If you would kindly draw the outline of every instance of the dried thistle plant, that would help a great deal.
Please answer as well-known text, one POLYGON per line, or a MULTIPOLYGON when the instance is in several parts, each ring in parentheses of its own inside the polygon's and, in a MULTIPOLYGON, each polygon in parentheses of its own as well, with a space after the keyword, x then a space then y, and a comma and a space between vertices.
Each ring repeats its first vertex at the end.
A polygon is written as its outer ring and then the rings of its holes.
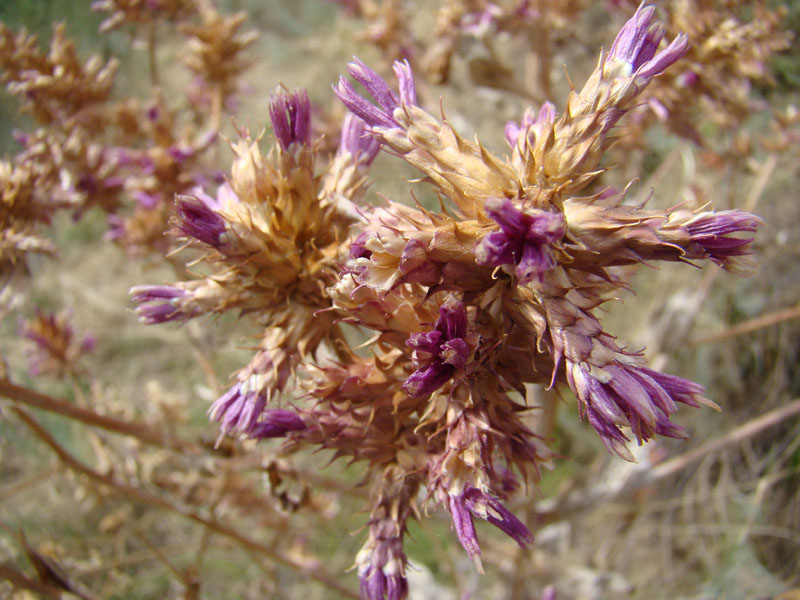
MULTIPOLYGON (((783 28, 786 7, 774 8, 762 0, 679 0, 666 5, 664 26, 668 36, 684 31, 692 42, 678 68, 668 72, 656 80, 643 97, 643 105, 632 117, 620 136, 623 146, 643 142, 642 129, 658 120, 672 132, 698 143, 704 143, 700 127, 712 122, 722 130, 738 131, 745 120, 753 113, 764 109, 751 98, 752 87, 774 84, 770 68, 772 57, 790 46, 792 34, 783 28)), ((733 143, 730 149, 735 152, 737 144, 733 143)))
POLYGON ((33 344, 28 354, 30 376, 48 375, 56 377, 76 376, 83 371, 80 362, 82 356, 94 349, 95 339, 90 335, 79 336, 70 322, 71 315, 67 310, 59 314, 37 311, 31 319, 20 323, 20 336, 33 344))
POLYGON ((244 15, 224 17, 208 3, 191 4, 179 2, 154 6, 138 2, 97 2, 93 9, 113 13, 101 27, 104 32, 122 24, 151 27, 170 19, 188 38, 187 62, 198 83, 182 95, 183 103, 166 102, 166 92, 159 84, 154 61, 156 38, 150 35, 150 56, 154 79, 149 99, 113 100, 111 94, 118 63, 114 58, 104 62, 96 56, 81 64, 73 43, 66 38, 63 26, 56 26, 47 52, 40 51, 35 37, 0 25, 0 72, 9 92, 21 99, 21 110, 32 115, 40 127, 33 132, 16 135, 23 149, 6 168, 19 181, 27 179, 36 199, 28 200, 17 183, 4 185, 5 206, 17 206, 4 212, 4 256, 10 247, 45 248, 46 244, 30 242, 32 219, 24 219, 17 213, 48 213, 67 208, 79 216, 96 205, 108 214, 108 237, 135 253, 152 252, 168 253, 170 246, 164 234, 172 214, 172 197, 219 175, 204 157, 217 138, 223 104, 232 102, 238 79, 250 63, 241 53, 256 39, 254 33, 238 33, 244 15))
POLYGON ((620 119, 638 105, 647 86, 686 54, 690 43, 682 33, 666 44, 653 7, 642 5, 623 27, 581 90, 573 90, 561 115, 550 102, 505 128, 512 155, 507 160, 460 136, 443 115, 440 120, 419 108, 410 64, 396 61, 397 92, 360 60, 347 68, 376 103, 367 100, 343 77, 333 90, 357 118, 346 122, 338 155, 319 170, 306 93, 276 91, 269 104, 275 140, 267 156, 245 132, 234 146, 236 158, 229 180, 212 194, 199 189, 177 198, 176 232, 194 246, 205 249, 206 276, 173 285, 139 286, 131 290, 141 321, 162 324, 235 309, 260 328, 261 341, 250 364, 237 373, 235 385, 214 403, 210 411, 224 432, 255 439, 285 437, 287 450, 309 445, 333 450, 335 456, 366 463, 371 494, 367 541, 356 558, 362 597, 400 599, 407 595, 403 541, 409 518, 418 517, 420 504, 438 503, 450 512, 456 536, 478 569, 482 570, 474 517, 489 521, 522 547, 533 541, 531 531, 502 504, 520 481, 537 482, 541 467, 554 459, 546 438, 535 434, 523 398, 528 384, 568 386, 576 396, 580 413, 612 453, 633 461, 627 445, 633 438, 640 444, 657 436, 683 438, 688 434, 669 419, 681 404, 714 406, 699 384, 649 368, 641 352, 629 351, 602 326, 595 310, 628 286, 620 267, 664 261, 685 262, 708 260, 735 274, 752 273, 751 244, 761 219, 739 210, 652 210, 626 203, 625 193, 609 189, 581 197, 604 171, 602 162, 620 119), (441 199, 441 211, 389 202, 379 208, 361 204, 367 170, 379 145, 421 171, 441 199), (364 353, 351 346, 342 329, 344 322, 372 335, 364 353))

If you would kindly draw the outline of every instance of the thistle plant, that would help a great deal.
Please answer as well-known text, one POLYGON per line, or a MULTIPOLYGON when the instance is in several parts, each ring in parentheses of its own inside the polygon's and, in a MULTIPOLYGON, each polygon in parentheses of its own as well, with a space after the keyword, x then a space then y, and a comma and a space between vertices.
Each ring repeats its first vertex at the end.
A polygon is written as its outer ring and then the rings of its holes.
MULTIPOLYGON (((754 112, 761 112, 766 107, 750 99, 752 87, 775 85, 768 65, 776 55, 790 46, 792 34, 780 27, 786 16, 786 7, 772 7, 761 0, 681 0, 666 7, 665 28, 668 33, 685 32, 693 42, 678 67, 659 77, 646 93, 641 106, 629 121, 621 137, 625 146, 643 142, 642 130, 657 120, 676 134, 701 144, 705 144, 700 126, 710 122, 725 130, 737 131, 737 138, 747 135, 739 131, 744 120, 754 112)), ((738 146, 747 146, 739 141, 738 146)))
POLYGON ((95 345, 95 338, 90 335, 79 336, 71 322, 68 310, 57 314, 38 310, 30 319, 20 323, 18 335, 31 343, 28 353, 28 369, 31 376, 48 375, 58 377, 75 376, 83 372, 80 361, 83 355, 91 351, 95 345))
POLYGON ((14 132, 20 151, 12 158, 0 161, 0 314, 21 302, 20 288, 27 275, 27 255, 55 253, 55 247, 42 233, 57 211, 70 211, 77 218, 96 208, 107 214, 108 237, 132 253, 169 253, 169 238, 164 235, 173 212, 173 196, 220 177, 217 168, 209 164, 208 153, 217 140, 223 108, 233 106, 241 76, 250 63, 243 54, 256 38, 253 32, 240 32, 245 15, 222 16, 209 2, 151 2, 103 0, 93 3, 93 10, 111 14, 100 26, 103 32, 125 25, 148 28, 151 80, 148 98, 115 99, 113 92, 120 61, 93 56, 83 62, 62 24, 54 26, 48 49, 41 51, 36 36, 0 24, 0 79, 10 94, 19 100, 20 113, 32 116, 37 126, 32 132, 14 132), (177 96, 183 103, 174 102, 169 89, 160 83, 156 67, 156 27, 166 23, 185 34, 187 42, 186 62, 194 77, 188 93, 177 96))
POLYGON ((523 397, 531 384, 572 390, 580 418, 590 424, 610 452, 634 461, 627 444, 659 437, 684 438, 687 432, 671 420, 679 405, 716 407, 697 383, 649 368, 642 353, 630 350, 604 328, 595 310, 628 287, 629 267, 661 261, 696 263, 706 260, 740 276, 752 273, 751 246, 760 218, 739 210, 650 209, 628 203, 625 192, 599 186, 603 161, 621 119, 638 105, 647 86, 688 52, 689 41, 683 33, 667 41, 651 6, 642 5, 623 27, 582 88, 571 92, 561 112, 549 101, 505 127, 511 155, 503 158, 458 134, 445 116, 435 117, 419 106, 410 63, 395 61, 396 89, 357 58, 347 68, 364 93, 342 76, 333 90, 349 110, 336 155, 324 163, 312 134, 310 105, 305 91, 275 90, 268 106, 275 139, 267 155, 246 131, 240 131, 230 176, 216 190, 198 187, 177 196, 173 233, 203 252, 204 276, 176 284, 138 286, 131 291, 140 319, 150 325, 235 310, 255 326, 261 339, 251 361, 236 374, 236 382, 208 411, 224 433, 254 439, 284 437, 286 452, 308 445, 366 465, 370 496, 367 540, 355 560, 364 599, 405 598, 408 589, 403 541, 409 518, 420 518, 420 506, 438 505, 450 513, 456 536, 480 572, 483 568, 475 520, 486 520, 523 547, 533 541, 532 531, 503 503, 520 482, 537 483, 542 466, 555 460, 547 438, 535 434, 523 397), (440 210, 390 201, 375 206, 363 203, 369 169, 379 147, 418 169, 440 198, 440 210), (344 331, 353 326, 368 340, 359 348, 344 331))

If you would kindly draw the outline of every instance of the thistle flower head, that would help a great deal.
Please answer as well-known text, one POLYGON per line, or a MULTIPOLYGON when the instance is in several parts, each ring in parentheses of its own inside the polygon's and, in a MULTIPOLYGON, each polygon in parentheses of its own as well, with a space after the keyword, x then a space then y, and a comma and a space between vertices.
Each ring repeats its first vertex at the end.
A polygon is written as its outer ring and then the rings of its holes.
POLYGON ((130 292, 132 300, 139 304, 136 311, 141 322, 148 324, 154 324, 177 320, 187 320, 193 313, 185 311, 183 303, 191 298, 192 294, 186 289, 178 286, 158 285, 144 285, 131 288, 130 292))
POLYGON ((486 520, 508 535, 523 548, 533 542, 534 538, 527 526, 515 516, 496 498, 476 488, 467 487, 461 494, 449 495, 449 505, 455 530, 460 542, 471 558, 477 559, 480 554, 480 549, 473 521, 473 516, 486 520))
POLYGON ((684 34, 679 35, 664 50, 657 52, 664 35, 663 26, 654 22, 655 8, 642 3, 633 16, 621 29, 603 63, 603 76, 609 79, 621 79, 634 77, 638 85, 643 85, 677 61, 688 49, 688 37, 684 34))
POLYGON ((510 199, 490 198, 485 203, 486 212, 500 227, 500 231, 486 235, 474 248, 477 264, 492 266, 510 266, 523 284, 542 277, 544 273, 555 267, 556 263, 550 247, 562 239, 565 232, 565 223, 561 214, 542 210, 523 211, 516 207, 510 199))
POLYGON ((537 140, 541 141, 544 135, 549 132, 556 118, 556 110, 555 105, 546 100, 541 106, 535 117, 531 108, 526 109, 520 124, 510 121, 506 124, 504 132, 508 144, 513 148, 520 143, 526 143, 532 148, 536 146, 537 140))
POLYGON ((28 354, 28 370, 31 376, 50 375, 58 377, 78 373, 80 369, 80 358, 95 347, 95 339, 92 335, 79 336, 70 322, 70 316, 68 312, 57 314, 37 310, 32 319, 20 322, 20 336, 34 343, 28 354))
POLYGON ((472 351, 468 336, 467 314, 463 304, 451 296, 441 305, 438 319, 432 331, 412 334, 406 342, 407 346, 413 349, 417 362, 422 364, 406 381, 403 386, 409 395, 416 398, 428 396, 449 380, 456 371, 465 367, 472 351))
MULTIPOLYGON (((395 535, 393 530, 385 534, 388 539, 377 539, 368 541, 356 557, 356 562, 360 584, 361 597, 365 600, 404 600, 408 594, 408 583, 404 574, 406 559, 402 549, 402 542, 395 535)), ((371 537, 375 528, 374 525, 371 529, 371 537)))
POLYGON ((352 161, 359 164, 370 165, 380 149, 380 143, 372 136, 368 132, 363 120, 351 113, 348 113, 342 126, 340 143, 337 152, 340 155, 350 155, 352 161))
POLYGON ((302 89, 289 94, 279 90, 270 95, 269 112, 276 138, 285 153, 294 144, 309 145, 311 132, 310 123, 310 102, 306 90, 302 89))
POLYGON ((261 439, 282 437, 288 433, 304 430, 306 425, 297 413, 288 410, 280 409, 270 409, 262 412, 261 418, 249 432, 249 437, 256 439, 261 439))
POLYGON ((220 239, 226 230, 225 220, 215 210, 218 206, 217 201, 200 190, 194 195, 185 195, 177 196, 175 202, 179 230, 186 236, 197 240, 213 248, 218 248, 221 243, 220 239))
POLYGON ((361 596, 365 600, 404 600, 408 593, 408 585, 405 575, 407 559, 403 549, 403 536, 406 530, 406 524, 413 511, 414 493, 419 487, 413 477, 406 481, 399 477, 400 468, 396 465, 390 465, 383 472, 375 494, 369 523, 368 538, 356 557, 355 564, 359 575, 361 596))
POLYGON ((728 270, 745 275, 750 274, 751 270, 735 257, 747 256, 752 253, 751 245, 754 239, 754 234, 763 223, 761 219, 753 214, 737 210, 727 210, 718 212, 701 212, 686 222, 684 226, 688 232, 692 242, 699 245, 710 260, 728 270), (730 235, 742 232, 746 235, 738 236, 730 235))
POLYGON ((394 111, 402 106, 416 106, 416 93, 412 71, 407 61, 394 63, 394 71, 397 77, 399 85, 399 99, 386 82, 375 72, 358 59, 354 57, 354 61, 348 64, 348 73, 363 86, 371 97, 377 102, 378 107, 364 99, 346 79, 340 78, 338 86, 334 87, 334 93, 341 99, 351 112, 363 120, 368 126, 375 127, 396 128, 398 124, 394 116, 394 111))
POLYGON ((645 367, 615 362, 607 365, 590 367, 577 363, 569 362, 567 366, 567 379, 583 406, 588 421, 597 432, 608 449, 628 460, 634 460, 625 445, 627 438, 621 431, 620 426, 629 426, 640 444, 657 435, 676 438, 686 438, 686 434, 682 428, 670 422, 669 415, 676 410, 676 401, 692 406, 709 403, 703 396, 704 390, 699 384, 677 377, 663 374, 645 367))

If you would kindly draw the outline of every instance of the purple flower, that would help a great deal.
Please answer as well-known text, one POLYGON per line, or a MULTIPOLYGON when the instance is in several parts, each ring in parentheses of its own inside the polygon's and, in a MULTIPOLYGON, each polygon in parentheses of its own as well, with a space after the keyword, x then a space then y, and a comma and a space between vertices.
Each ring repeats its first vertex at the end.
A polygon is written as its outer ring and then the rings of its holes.
POLYGON ((31 376, 36 376, 48 374, 59 376, 79 370, 78 361, 82 355, 93 350, 97 340, 91 335, 86 335, 81 338, 70 322, 71 313, 68 311, 58 314, 46 312, 37 309, 34 316, 29 320, 22 320, 19 324, 19 336, 31 341, 33 345, 27 353, 28 361, 28 371, 31 376))
POLYGON ((238 433, 254 438, 280 437, 289 431, 297 431, 306 427, 296 414, 283 410, 263 411, 273 394, 280 391, 290 376, 288 365, 277 366, 270 351, 260 350, 246 367, 239 372, 237 382, 222 396, 213 403, 208 412, 211 419, 219 421, 222 434, 238 433), (259 420, 262 414, 268 415, 263 420, 259 420))
POLYGON ((283 150, 287 151, 294 142, 307 146, 310 144, 310 102, 306 90, 297 90, 294 94, 274 93, 270 97, 269 112, 276 138, 283 150))
POLYGON ((361 597, 365 600, 402 600, 406 598, 408 593, 408 584, 406 578, 400 573, 385 572, 386 570, 376 565, 370 564, 364 570, 359 572, 360 588, 361 597))
POLYGON ((342 128, 340 144, 337 153, 341 155, 349 153, 352 158, 352 162, 357 164, 370 165, 376 156, 380 148, 380 143, 372 136, 367 132, 365 124, 363 120, 351 113, 347 113, 342 128))
POLYGON ((281 437, 292 431, 299 431, 305 429, 306 425, 298 415, 291 411, 280 409, 271 409, 262 412, 263 418, 252 427, 249 433, 249 437, 256 439, 261 439, 281 437))
POLYGON ((185 320, 195 315, 185 313, 180 301, 192 296, 187 290, 176 286, 167 286, 149 285, 147 286, 134 286, 130 291, 133 301, 139 303, 136 311, 140 321, 146 324, 156 324, 176 320, 185 320))
POLYGON ((486 520, 512 538, 520 547, 524 547, 534 541, 534 537, 526 525, 508 510, 498 499, 488 495, 476 488, 467 488, 463 495, 466 506, 473 515, 486 520))
POLYGON ((527 283, 535 279, 541 280, 544 273, 553 268, 556 264, 550 246, 560 240, 565 235, 565 224, 562 215, 541 210, 533 210, 525 212, 517 208, 511 200, 503 198, 488 198, 485 203, 486 213, 500 225, 500 231, 488 234, 475 247, 476 262, 482 265, 493 266, 514 265, 514 270, 521 283, 527 283))
POLYGON ((425 367, 421 367, 411 374, 403 386, 410 397, 419 398, 430 395, 452 377, 456 370, 464 368, 470 357, 471 349, 467 341, 467 315, 463 304, 450 296, 440 308, 440 315, 433 330, 429 332, 412 334, 405 343, 413 349, 417 360, 422 355, 431 357, 425 367))
MULTIPOLYGON (((238 433, 250 436, 257 430, 259 418, 267 402, 267 392, 263 389, 249 389, 246 381, 236 383, 222 396, 215 401, 209 410, 209 416, 220 423, 220 429, 223 434, 238 433)), ((272 437, 263 435, 260 437, 272 437)))
POLYGON ((162 194, 158 193, 150 193, 140 190, 136 190, 132 195, 141 208, 148 210, 151 210, 155 208, 162 202, 163 198, 162 194))
POLYGON ((631 458, 625 444, 628 440, 619 427, 629 426, 640 444, 657 434, 675 438, 686 438, 685 430, 669 421, 669 415, 676 410, 676 401, 695 407, 705 401, 703 387, 691 381, 643 367, 615 362, 600 368, 589 369, 584 364, 568 362, 567 369, 568 382, 583 406, 583 412, 592 426, 600 435, 607 448, 625 458, 631 458))
POLYGON ((532 109, 529 108, 525 110, 521 123, 518 125, 512 121, 507 122, 504 132, 508 143, 512 148, 518 144, 520 135, 525 135, 529 128, 533 127, 534 137, 531 144, 544 133, 545 127, 552 125, 556 117, 556 111, 555 107, 551 102, 547 101, 541 107, 535 118, 532 109))
POLYGON ((370 523, 368 540, 356 556, 355 563, 358 569, 361 597, 365 600, 403 600, 408 595, 408 584, 404 574, 407 561, 403 548, 402 536, 405 529, 405 517, 402 506, 396 513, 387 513, 384 506, 377 514, 373 513, 370 523))
POLYGON ((374 232, 364 231, 359 234, 352 243, 349 250, 349 256, 351 259, 370 258, 373 252, 366 247, 366 242, 375 236, 374 232))
POLYGON ((523 548, 534 541, 533 535, 524 523, 515 516, 497 499, 476 488, 468 487, 459 495, 449 495, 449 506, 457 536, 470 557, 474 558, 480 555, 480 550, 472 518, 474 516, 481 518, 489 522, 511 537, 523 548))
POLYGON ((394 71, 398 79, 400 100, 382 78, 357 58, 353 62, 348 64, 348 71, 352 77, 358 81, 378 104, 377 107, 362 97, 348 81, 341 77, 337 86, 334 86, 334 92, 344 103, 351 112, 360 118, 370 127, 378 127, 395 128, 399 126, 393 117, 394 111, 402 105, 416 106, 416 94, 413 76, 411 69, 407 61, 394 63, 394 71))
POLYGON ((466 503, 463 495, 449 495, 449 506, 454 526, 458 539, 470 557, 473 558, 480 556, 480 547, 478 542, 473 520, 466 503))
POLYGON ((679 34, 662 52, 656 53, 664 34, 663 29, 658 25, 653 24, 655 8, 642 3, 633 16, 620 30, 604 62, 604 69, 611 68, 616 76, 623 77, 634 76, 638 84, 644 84, 674 63, 688 50, 688 37, 684 34, 679 34))
POLYGON ((218 248, 220 244, 220 237, 226 230, 225 220, 213 210, 218 207, 217 201, 202 192, 196 195, 180 195, 176 196, 175 204, 178 217, 178 227, 185 236, 196 239, 211 247, 218 248))
POLYGON ((705 212, 698 215, 686 223, 685 227, 689 233, 693 242, 699 244, 708 255, 709 259, 721 265, 727 257, 748 255, 752 252, 749 247, 754 238, 753 234, 740 237, 729 237, 730 234, 741 232, 753 233, 764 223, 760 218, 752 214, 737 210, 727 210, 718 212, 705 212))

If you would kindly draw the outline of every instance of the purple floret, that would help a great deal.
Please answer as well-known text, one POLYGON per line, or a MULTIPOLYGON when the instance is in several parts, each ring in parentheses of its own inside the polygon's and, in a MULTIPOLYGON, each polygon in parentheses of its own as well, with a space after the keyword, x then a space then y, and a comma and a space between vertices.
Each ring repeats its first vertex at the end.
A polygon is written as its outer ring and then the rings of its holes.
POLYGON ((564 238, 565 226, 563 218, 560 214, 539 210, 525 212, 517 208, 510 199, 489 198, 485 203, 486 213, 500 225, 500 231, 487 234, 475 247, 476 260, 478 264, 495 267, 506 265, 514 265, 514 270, 521 283, 528 283, 536 279, 541 280, 544 274, 557 265, 550 246, 564 238))
POLYGON ((311 110, 307 91, 302 89, 290 94, 280 93, 273 94, 270 99, 269 112, 276 138, 283 150, 287 151, 292 144, 296 143, 307 146, 310 144, 310 120, 311 110))

